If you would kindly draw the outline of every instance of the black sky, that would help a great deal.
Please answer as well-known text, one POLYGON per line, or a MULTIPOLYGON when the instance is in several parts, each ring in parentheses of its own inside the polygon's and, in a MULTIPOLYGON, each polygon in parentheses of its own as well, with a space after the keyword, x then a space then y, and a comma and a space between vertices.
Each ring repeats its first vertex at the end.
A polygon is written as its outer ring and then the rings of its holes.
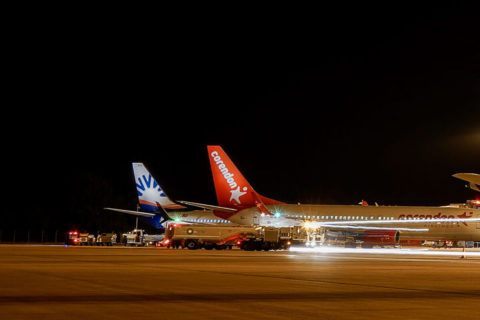
POLYGON ((4 117, 4 181, 7 188, 3 213, 6 227, 42 224, 47 228, 71 225, 91 227, 91 219, 105 219, 102 206, 135 208, 136 196, 130 164, 133 160, 144 162, 173 199, 215 203, 215 197, 206 151, 207 144, 220 144, 259 193, 287 202, 354 204, 362 199, 383 204, 412 205, 441 205, 476 196, 450 175, 457 172, 480 172, 480 67, 477 17, 471 9, 452 4, 441 7, 405 7, 393 5, 386 6, 326 7, 264 14, 207 14, 162 12, 157 21, 146 19, 137 25, 125 17, 101 16, 68 24, 68 19, 42 21, 39 28, 26 27, 12 42, 12 74, 6 89, 11 92, 6 105, 14 111, 4 117))

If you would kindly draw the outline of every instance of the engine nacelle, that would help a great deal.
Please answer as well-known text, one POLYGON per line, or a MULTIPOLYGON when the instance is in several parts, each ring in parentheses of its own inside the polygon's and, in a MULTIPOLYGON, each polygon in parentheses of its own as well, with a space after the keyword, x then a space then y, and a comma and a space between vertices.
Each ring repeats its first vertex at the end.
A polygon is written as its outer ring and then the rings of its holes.
POLYGON ((362 240, 364 241, 364 244, 371 245, 394 245, 398 244, 400 239, 400 235, 399 231, 393 230, 366 230, 363 234, 362 240))

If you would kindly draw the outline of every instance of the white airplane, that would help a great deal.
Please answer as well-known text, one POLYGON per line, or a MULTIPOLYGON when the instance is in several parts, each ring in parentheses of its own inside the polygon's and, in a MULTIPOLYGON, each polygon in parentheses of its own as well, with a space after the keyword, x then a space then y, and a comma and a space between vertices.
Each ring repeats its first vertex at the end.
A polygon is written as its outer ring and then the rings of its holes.
POLYGON ((137 211, 113 208, 105 208, 105 210, 133 215, 141 217, 158 229, 164 228, 167 222, 180 223, 198 223, 219 224, 232 223, 230 221, 217 217, 211 211, 199 210, 187 211, 185 206, 180 205, 171 200, 147 169, 143 163, 132 163, 140 210, 141 211, 137 211))
POLYGON ((208 153, 218 202, 216 206, 186 201, 179 201, 180 203, 212 210, 217 217, 229 220, 240 225, 256 225, 282 227, 289 227, 303 225, 313 228, 322 228, 326 231, 348 232, 355 236, 375 242, 396 242, 400 239, 405 240, 469 240, 480 241, 480 210, 472 208, 446 207, 390 206, 288 204, 262 196, 253 189, 220 146, 208 146, 208 153))
POLYGON ((463 180, 469 183, 467 186, 473 190, 480 192, 480 176, 479 174, 471 173, 458 173, 453 175, 453 177, 463 180))

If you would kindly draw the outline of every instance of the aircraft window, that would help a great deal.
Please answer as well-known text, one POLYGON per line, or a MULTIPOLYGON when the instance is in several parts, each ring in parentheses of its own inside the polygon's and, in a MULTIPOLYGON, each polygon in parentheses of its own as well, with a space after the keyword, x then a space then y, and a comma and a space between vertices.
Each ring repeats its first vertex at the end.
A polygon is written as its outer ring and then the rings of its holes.
POLYGON ((321 216, 321 219, 324 219, 324 216, 321 216))
POLYGON ((333 220, 333 216, 329 216, 331 217, 329 218, 333 220))
POLYGON ((347 220, 350 220, 350 216, 347 216, 347 220))

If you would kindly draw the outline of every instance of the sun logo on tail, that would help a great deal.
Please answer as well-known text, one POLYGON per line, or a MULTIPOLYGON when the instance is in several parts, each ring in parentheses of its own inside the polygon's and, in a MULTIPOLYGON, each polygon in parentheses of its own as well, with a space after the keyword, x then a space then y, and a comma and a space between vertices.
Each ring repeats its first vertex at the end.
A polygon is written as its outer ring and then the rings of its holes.
POLYGON ((138 196, 142 196, 144 193, 149 191, 153 189, 159 192, 161 197, 166 197, 166 196, 162 189, 151 175, 150 173, 147 178, 144 174, 142 177, 138 178, 138 184, 136 181, 137 192, 138 196))

